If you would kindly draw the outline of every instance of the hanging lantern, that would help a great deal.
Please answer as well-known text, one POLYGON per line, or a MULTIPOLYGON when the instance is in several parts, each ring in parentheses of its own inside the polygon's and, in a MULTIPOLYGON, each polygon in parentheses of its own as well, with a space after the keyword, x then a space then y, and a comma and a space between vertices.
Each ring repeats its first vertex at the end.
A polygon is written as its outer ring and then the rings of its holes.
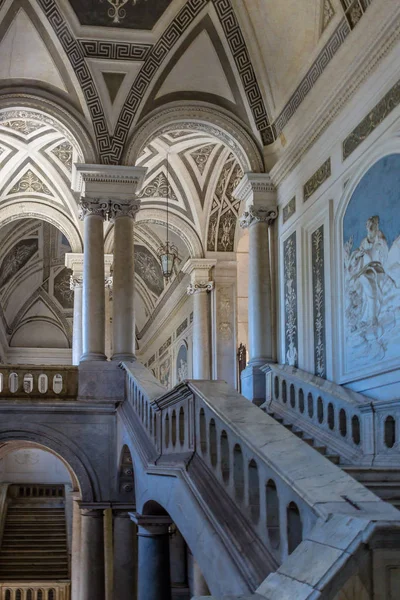
POLYGON ((169 240, 169 196, 170 192, 169 179, 169 168, 168 153, 167 155, 167 175, 166 208, 167 217, 166 218, 166 229, 167 227, 166 241, 164 245, 160 247, 157 253, 160 261, 163 277, 168 281, 173 274, 175 262, 178 257, 178 249, 169 240))

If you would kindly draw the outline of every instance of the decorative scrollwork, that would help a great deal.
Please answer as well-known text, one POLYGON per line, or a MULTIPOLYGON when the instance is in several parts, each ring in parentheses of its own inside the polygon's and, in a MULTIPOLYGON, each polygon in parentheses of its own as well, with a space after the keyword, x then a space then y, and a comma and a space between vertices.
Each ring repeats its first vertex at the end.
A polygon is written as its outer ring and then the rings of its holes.
POLYGON ((82 221, 87 216, 91 216, 93 215, 102 217, 105 220, 109 211, 109 202, 103 200, 89 199, 85 199, 81 199, 79 206, 79 217, 82 221))
POLYGON ((141 203, 140 199, 135 199, 135 200, 125 203, 118 201, 111 200, 109 208, 109 220, 112 221, 119 217, 129 217, 135 220, 136 215, 140 208, 141 203))
POLYGON ((278 208, 255 208, 254 206, 250 206, 248 211, 244 212, 244 213, 240 220, 240 226, 243 228, 247 228, 256 223, 266 223, 270 225, 275 221, 278 215, 278 208))
POLYGON ((83 276, 70 275, 70 289, 73 290, 74 290, 83 286, 83 276))
POLYGON ((212 281, 206 281, 202 282, 190 283, 188 287, 187 288, 187 294, 189 295, 193 295, 198 293, 207 292, 211 292, 214 288, 214 282, 212 281))

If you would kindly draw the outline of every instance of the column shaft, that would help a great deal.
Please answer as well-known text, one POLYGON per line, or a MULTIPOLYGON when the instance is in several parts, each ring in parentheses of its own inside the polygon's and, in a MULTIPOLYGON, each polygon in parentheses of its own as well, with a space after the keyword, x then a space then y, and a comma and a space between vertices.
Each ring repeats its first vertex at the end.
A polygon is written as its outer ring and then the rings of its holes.
POLYGON ((114 600, 131 600, 136 598, 137 586, 137 572, 138 566, 136 525, 130 519, 128 513, 122 513, 114 515, 114 589, 113 596, 114 600))
POLYGON ((248 300, 249 322, 249 350, 250 364, 264 364, 272 359, 272 344, 271 281, 269 250, 269 225, 265 222, 255 222, 249 228, 249 293, 248 300))
POLYGON ((71 569, 72 573, 71 582, 71 595, 74 600, 80 600, 80 584, 81 562, 81 514, 79 505, 77 499, 73 499, 73 509, 72 518, 73 519, 72 528, 71 563, 71 569))
POLYGON ((169 541, 168 532, 157 534, 150 533, 140 526, 138 534, 139 538, 138 551, 139 556, 138 565, 138 600, 171 600, 170 564, 169 563, 169 541))
POLYGON ((103 217, 98 214, 87 213, 84 217, 84 262, 83 285, 83 355, 81 360, 105 360, 105 307, 104 284, 104 254, 103 231, 103 217))
POLYGON ((103 510, 82 510, 81 551, 81 600, 105 600, 105 568, 103 510))
POLYGON ((197 562, 193 556, 189 551, 188 553, 188 565, 189 575, 190 589, 191 595, 196 596, 209 596, 210 592, 201 570, 197 562))
POLYGON ((113 292, 113 360, 133 360, 135 352, 134 311, 134 222, 132 216, 121 216, 115 217, 114 242, 113 292))
POLYGON ((82 309, 82 300, 83 294, 82 283, 76 282, 74 284, 74 301, 73 324, 72 354, 72 365, 79 365, 80 359, 82 354, 83 332, 82 309))
POLYGON ((211 356, 210 333, 210 319, 209 296, 205 290, 196 290, 193 296, 193 379, 211 379, 211 356))

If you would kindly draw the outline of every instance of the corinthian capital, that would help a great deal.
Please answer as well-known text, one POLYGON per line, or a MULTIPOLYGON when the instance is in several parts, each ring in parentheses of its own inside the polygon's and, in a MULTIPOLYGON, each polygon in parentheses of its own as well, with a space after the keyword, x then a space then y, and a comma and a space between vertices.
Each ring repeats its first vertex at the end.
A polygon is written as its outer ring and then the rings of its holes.
POLYGON ((213 290, 214 288, 214 282, 212 281, 202 281, 204 282, 200 282, 190 283, 188 287, 187 288, 187 293, 188 295, 192 295, 204 292, 209 292, 213 290))
POLYGON ((140 199, 136 198, 134 200, 128 201, 110 200, 109 215, 109 219, 112 221, 120 217, 129 217, 135 220, 136 215, 140 208, 141 203, 140 199))
POLYGON ((98 216, 105 220, 108 212, 108 202, 102 199, 92 199, 82 198, 79 205, 79 217, 82 221, 87 216, 93 215, 98 216))
POLYGON ((249 206, 247 212, 246 210, 240 220, 240 226, 243 228, 247 228, 256 223, 266 223, 270 225, 274 222, 278 215, 278 211, 277 208, 267 208, 261 207, 249 206))
POLYGON ((72 275, 70 277, 70 288, 71 290, 75 290, 77 288, 81 288, 83 284, 83 278, 82 276, 72 275))

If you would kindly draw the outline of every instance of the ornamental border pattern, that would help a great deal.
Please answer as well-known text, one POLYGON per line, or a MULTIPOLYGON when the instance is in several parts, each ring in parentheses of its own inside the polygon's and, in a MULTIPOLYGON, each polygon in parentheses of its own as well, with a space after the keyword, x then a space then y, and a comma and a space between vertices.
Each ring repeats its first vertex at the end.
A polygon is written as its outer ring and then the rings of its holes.
POLYGON ((344 42, 351 30, 345 17, 343 17, 338 26, 316 59, 275 121, 275 125, 277 136, 281 133, 283 129, 299 107, 327 66, 344 42))
POLYGON ((82 39, 81 38, 77 40, 85 58, 93 58, 107 60, 136 61, 142 61, 146 60, 154 44, 144 44, 124 42, 119 42, 103 40, 82 39))
POLYGON ((308 180, 305 184, 303 188, 303 199, 305 203, 318 189, 331 175, 331 160, 329 157, 319 168, 308 180))
POLYGON ((283 218, 283 224, 285 224, 294 213, 295 215, 296 209, 296 196, 294 196, 284 207, 282 212, 283 218))
POLYGON ((342 144, 342 152, 343 160, 346 160, 356 149, 384 120, 400 103, 400 79, 373 108, 364 119, 362 119, 349 135, 345 139, 342 144))
POLYGON ((285 336, 285 353, 284 362, 292 366, 298 367, 298 318, 297 295, 297 241, 296 230, 283 242, 284 264, 284 296, 285 336))
POLYGON ((324 252, 324 225, 322 225, 311 234, 312 257, 312 285, 313 307, 314 352, 314 371, 316 375, 322 378, 326 378, 326 337, 325 314, 325 275, 324 252))

